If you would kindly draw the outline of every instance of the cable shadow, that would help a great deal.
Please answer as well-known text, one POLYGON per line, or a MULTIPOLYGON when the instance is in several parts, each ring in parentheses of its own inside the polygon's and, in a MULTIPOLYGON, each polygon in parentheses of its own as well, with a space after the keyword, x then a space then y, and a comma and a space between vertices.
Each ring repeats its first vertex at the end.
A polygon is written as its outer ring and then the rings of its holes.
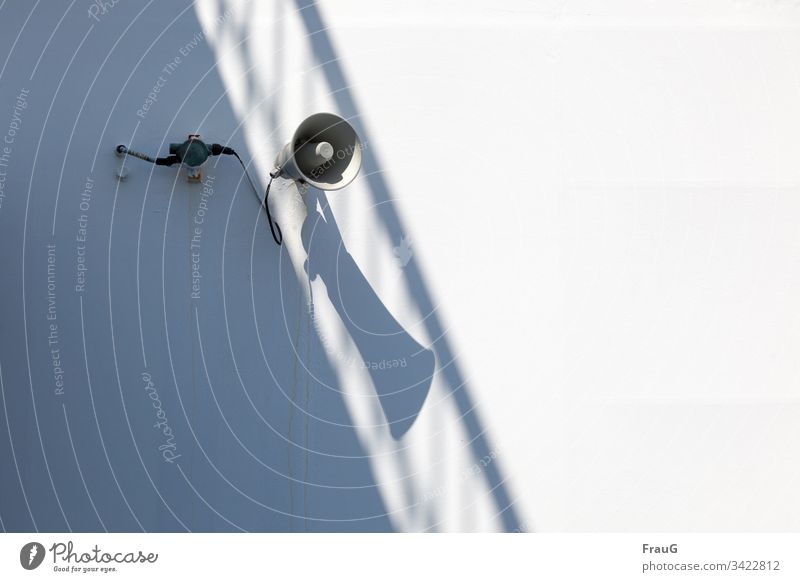
MULTIPOLYGON (((468 389, 467 383, 460 370, 446 336, 444 328, 436 314, 435 306, 416 261, 410 261, 405 268, 405 282, 421 313, 426 314, 424 321, 429 337, 438 339, 432 348, 440 367, 439 371, 444 378, 468 434, 473 454, 479 461, 494 452, 468 389)), ((298 13, 305 28, 314 56, 319 63, 341 115, 351 123, 365 143, 374 144, 366 127, 344 70, 341 65, 316 0, 294 0, 298 13)), ((383 226, 392 240, 400 240, 405 232, 373 147, 363 149, 362 172, 383 226)), ((509 494, 498 462, 494 461, 486 466, 483 472, 497 507, 505 531, 521 531, 521 525, 509 494)))

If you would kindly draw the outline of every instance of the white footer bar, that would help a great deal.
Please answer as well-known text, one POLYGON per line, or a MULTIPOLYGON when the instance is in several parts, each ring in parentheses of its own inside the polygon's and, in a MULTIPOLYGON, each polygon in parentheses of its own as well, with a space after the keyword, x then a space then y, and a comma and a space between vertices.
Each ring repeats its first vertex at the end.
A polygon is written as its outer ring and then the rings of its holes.
POLYGON ((409 582, 467 580, 619 581, 666 580, 800 580, 800 534, 656 534, 165 534, 0 534, 0 580, 41 580, 56 579, 91 580, 235 580, 292 580, 409 582))

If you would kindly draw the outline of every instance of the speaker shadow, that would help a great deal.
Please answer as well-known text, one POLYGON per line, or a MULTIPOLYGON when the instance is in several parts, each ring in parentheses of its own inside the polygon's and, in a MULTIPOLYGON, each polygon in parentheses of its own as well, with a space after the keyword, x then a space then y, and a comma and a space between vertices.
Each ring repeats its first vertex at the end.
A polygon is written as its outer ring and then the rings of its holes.
POLYGON ((323 192, 312 189, 305 195, 309 216, 303 228, 303 243, 308 255, 307 272, 312 280, 319 276, 324 282, 328 297, 360 353, 361 360, 353 363, 369 372, 392 435, 396 439, 400 439, 412 425, 419 414, 430 388, 435 367, 434 353, 419 344, 399 323, 386 308, 344 245, 340 231, 323 192), (310 209, 320 208, 322 215, 310 209))

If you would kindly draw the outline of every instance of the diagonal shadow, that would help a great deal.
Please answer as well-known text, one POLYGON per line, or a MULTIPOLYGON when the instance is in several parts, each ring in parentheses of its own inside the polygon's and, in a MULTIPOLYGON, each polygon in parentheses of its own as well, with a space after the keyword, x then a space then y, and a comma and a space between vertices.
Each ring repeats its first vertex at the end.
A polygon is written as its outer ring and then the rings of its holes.
MULTIPOLYGON (((473 453, 478 460, 492 453, 493 449, 468 390, 466 382, 458 367, 441 323, 435 313, 435 306, 415 260, 405 266, 406 283, 421 313, 427 314, 424 320, 430 338, 439 338, 431 348, 435 353, 440 369, 458 409, 469 437, 473 453)), ((319 62, 341 115, 353 125, 365 143, 374 144, 366 127, 324 22, 316 0, 294 0, 305 28, 315 57, 319 62)), ((399 240, 405 232, 373 147, 363 149, 362 171, 383 226, 389 233, 391 240, 399 240)), ((506 488, 497 460, 487 465, 483 473, 496 503, 505 531, 520 530, 520 522, 506 488)))

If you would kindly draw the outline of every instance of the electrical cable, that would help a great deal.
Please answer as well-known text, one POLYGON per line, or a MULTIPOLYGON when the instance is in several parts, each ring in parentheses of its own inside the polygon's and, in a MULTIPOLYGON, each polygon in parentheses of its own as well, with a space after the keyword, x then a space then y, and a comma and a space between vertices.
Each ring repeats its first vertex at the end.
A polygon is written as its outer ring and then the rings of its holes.
POLYGON ((172 155, 167 157, 157 158, 154 163, 157 165, 171 166, 177 163, 180 163, 181 161, 177 155, 172 155))
MULTIPOLYGON (((270 180, 266 187, 264 199, 262 203, 258 194, 258 190, 250 176, 243 161, 233 149, 224 147, 223 150, 230 150, 220 152, 226 154, 235 156, 241 165, 245 175, 256 196, 262 204, 265 209, 272 236, 277 245, 282 245, 282 233, 278 224, 273 220, 268 203, 269 194, 274 177, 274 172, 270 174, 270 180)), ((217 143, 211 146, 213 154, 213 148, 217 143)))

